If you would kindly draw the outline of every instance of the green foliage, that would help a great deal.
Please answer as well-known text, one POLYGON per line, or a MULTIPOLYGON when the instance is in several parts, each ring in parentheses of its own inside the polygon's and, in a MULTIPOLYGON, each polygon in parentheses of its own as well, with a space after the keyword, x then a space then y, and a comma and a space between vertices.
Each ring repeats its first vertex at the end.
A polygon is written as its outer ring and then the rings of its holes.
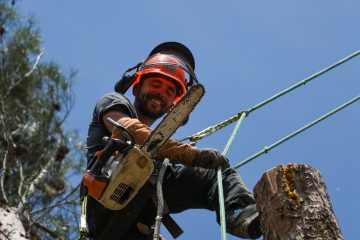
POLYGON ((77 227, 78 199, 78 193, 76 186, 72 186, 71 182, 79 182, 74 179, 83 168, 84 161, 80 161, 84 148, 75 131, 65 131, 63 125, 70 111, 73 104, 72 82, 75 72, 64 75, 57 63, 44 61, 40 34, 31 18, 26 20, 19 17, 11 3, 7 1, 0 0, 0 181, 0 200, 11 206, 19 207, 25 215, 30 217, 31 221, 27 221, 28 229, 35 229, 36 234, 42 238, 50 238, 52 232, 61 238, 68 239, 74 236, 77 227), (33 227, 37 225, 44 226, 40 228, 33 227))

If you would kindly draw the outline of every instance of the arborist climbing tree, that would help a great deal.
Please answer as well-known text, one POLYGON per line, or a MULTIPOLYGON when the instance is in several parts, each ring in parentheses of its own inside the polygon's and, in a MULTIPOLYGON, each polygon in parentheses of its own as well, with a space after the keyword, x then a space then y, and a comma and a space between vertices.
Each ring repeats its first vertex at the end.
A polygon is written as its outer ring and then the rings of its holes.
POLYGON ((82 192, 82 215, 80 229, 81 237, 95 239, 162 239, 153 226, 162 218, 164 224, 175 238, 182 232, 178 225, 170 218, 169 214, 182 212, 188 209, 205 209, 216 212, 218 222, 220 218, 220 208, 218 198, 217 174, 220 173, 223 179, 224 209, 226 213, 226 229, 228 233, 243 238, 255 239, 261 236, 259 217, 253 195, 246 187, 240 176, 234 169, 229 167, 229 160, 218 150, 207 148, 199 149, 189 144, 182 143, 169 138, 180 125, 186 124, 190 112, 200 100, 204 92, 194 73, 195 63, 194 57, 188 48, 178 42, 166 42, 154 48, 146 60, 127 70, 120 81, 115 84, 115 91, 102 96, 96 104, 88 132, 87 147, 88 170, 84 173, 82 192), (135 97, 133 105, 124 95, 130 86, 135 97), (161 116, 165 117, 153 131, 150 127, 161 116), (157 188, 160 194, 156 194, 156 183, 162 183, 162 188, 157 188), (158 205, 162 205, 162 211, 157 210, 158 205), (168 159, 171 165, 167 165, 164 159, 168 159), (162 177, 161 181, 157 180, 158 174, 162 177))

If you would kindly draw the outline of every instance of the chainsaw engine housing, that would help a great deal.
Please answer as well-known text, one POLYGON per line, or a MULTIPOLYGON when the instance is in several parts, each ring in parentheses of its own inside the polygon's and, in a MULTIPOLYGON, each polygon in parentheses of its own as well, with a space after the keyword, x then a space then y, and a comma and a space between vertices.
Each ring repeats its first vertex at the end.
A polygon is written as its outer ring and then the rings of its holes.
POLYGON ((119 210, 125 207, 133 198, 149 178, 153 172, 154 166, 153 161, 148 157, 137 147, 133 147, 121 161, 117 164, 116 168, 112 173, 109 181, 105 189, 100 198, 96 199, 106 207, 112 210, 119 210))

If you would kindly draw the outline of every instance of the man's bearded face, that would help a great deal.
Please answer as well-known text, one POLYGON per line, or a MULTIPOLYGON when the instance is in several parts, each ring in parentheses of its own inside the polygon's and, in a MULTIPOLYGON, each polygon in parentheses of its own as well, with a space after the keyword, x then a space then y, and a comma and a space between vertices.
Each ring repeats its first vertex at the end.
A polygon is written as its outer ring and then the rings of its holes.
POLYGON ((139 113, 152 119, 156 119, 164 115, 171 107, 177 91, 176 86, 173 82, 159 77, 150 77, 145 79, 144 79, 140 87, 140 90, 135 102, 135 106, 139 113))

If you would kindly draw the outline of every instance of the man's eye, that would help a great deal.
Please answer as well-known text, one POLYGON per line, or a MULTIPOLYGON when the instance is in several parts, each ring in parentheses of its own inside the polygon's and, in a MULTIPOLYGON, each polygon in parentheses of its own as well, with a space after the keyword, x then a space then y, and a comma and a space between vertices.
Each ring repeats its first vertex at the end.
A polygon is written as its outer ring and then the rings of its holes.
POLYGON ((152 86, 157 88, 161 86, 161 82, 154 81, 152 84, 152 86))
POLYGON ((170 97, 171 96, 175 95, 175 90, 173 89, 167 89, 167 93, 170 97))

